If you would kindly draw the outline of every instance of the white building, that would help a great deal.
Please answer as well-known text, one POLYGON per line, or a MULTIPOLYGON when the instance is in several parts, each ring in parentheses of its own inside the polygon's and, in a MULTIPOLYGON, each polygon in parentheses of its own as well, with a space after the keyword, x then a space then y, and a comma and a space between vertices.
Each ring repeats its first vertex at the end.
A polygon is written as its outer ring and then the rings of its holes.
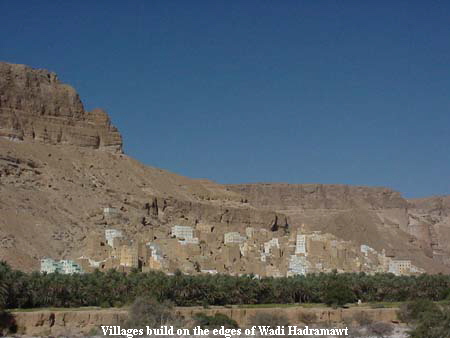
POLYGON ((309 264, 305 256, 303 256, 291 255, 290 258, 288 268, 287 276, 301 275, 305 275, 308 271, 308 266, 309 264))
POLYGON ((273 238, 267 242, 264 243, 264 252, 266 255, 270 255, 271 253, 272 248, 279 248, 279 245, 278 238, 273 238))
POLYGON ((83 273, 81 266, 72 260, 66 260, 56 261, 50 258, 41 259, 41 266, 40 271, 43 273, 59 273, 64 274, 83 273))
POLYGON ((235 243, 239 244, 243 243, 246 239, 246 237, 245 236, 241 236, 239 232, 229 232, 224 234, 224 243, 227 244, 231 244, 235 243))
POLYGON ((123 237, 122 231, 114 229, 106 229, 105 232, 105 238, 109 246, 110 245, 112 248, 114 243, 114 238, 118 238, 123 237))
POLYGON ((194 230, 192 227, 186 226, 174 225, 171 230, 172 236, 173 236, 179 239, 190 239, 194 238, 194 230))
POLYGON ((158 262, 162 262, 163 260, 163 254, 160 247, 156 243, 148 242, 146 245, 150 248, 151 252, 151 256, 154 260, 158 262))
POLYGON ((379 253, 374 249, 367 245, 364 245, 364 244, 360 246, 360 251, 365 254, 366 257, 369 253, 369 252, 376 255, 379 253))
POLYGON ((54 260, 50 258, 44 258, 39 262, 41 263, 40 272, 45 273, 51 273, 60 272, 60 267, 57 261, 54 260))
POLYGON ((307 253, 306 246, 306 235, 301 234, 297 234, 296 240, 295 253, 296 254, 305 254, 307 253))
POLYGON ((66 274, 81 273, 83 272, 81 266, 72 260, 61 260, 59 263, 61 267, 61 273, 66 274))
POLYGON ((104 216, 109 217, 110 217, 118 215, 119 212, 118 209, 111 207, 105 207, 103 210, 103 212, 104 216))
POLYGON ((267 260, 267 255, 263 252, 261 252, 261 254, 260 258, 261 262, 266 262, 267 260))

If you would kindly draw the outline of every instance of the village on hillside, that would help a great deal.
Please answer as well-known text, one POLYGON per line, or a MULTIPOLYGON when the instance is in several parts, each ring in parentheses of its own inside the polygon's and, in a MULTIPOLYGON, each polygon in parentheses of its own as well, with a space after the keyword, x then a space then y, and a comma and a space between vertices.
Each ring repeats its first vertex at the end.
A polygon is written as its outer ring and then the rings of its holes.
MULTIPOLYGON (((82 256, 72 259, 57 260, 47 257, 41 259, 41 272, 49 273, 58 272, 64 274, 91 272, 97 269, 104 271, 111 269, 127 272, 136 269, 143 272, 157 270, 172 274, 178 270, 186 274, 210 273, 209 274, 223 273, 234 275, 252 274, 258 277, 281 277, 323 272, 364 272, 369 274, 387 272, 397 275, 413 275, 426 272, 412 264, 410 260, 387 255, 384 249, 379 252, 367 245, 356 246, 350 242, 341 240, 330 234, 325 234, 318 231, 306 232, 303 225, 293 231, 282 230, 273 232, 266 229, 247 227, 242 231, 223 232, 211 225, 198 223, 193 226, 175 224, 168 229, 149 229, 138 236, 128 236, 126 229, 118 229, 120 224, 115 228, 106 228, 103 233, 92 233, 88 239, 82 256)), ((107 206, 103 210, 104 218, 120 220, 120 210, 107 206)))

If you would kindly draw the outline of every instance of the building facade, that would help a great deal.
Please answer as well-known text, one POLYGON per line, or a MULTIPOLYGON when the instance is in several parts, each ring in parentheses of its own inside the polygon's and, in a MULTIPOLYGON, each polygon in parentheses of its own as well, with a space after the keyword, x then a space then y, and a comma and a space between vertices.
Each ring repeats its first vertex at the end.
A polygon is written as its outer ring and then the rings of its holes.
POLYGON ((83 269, 79 264, 72 260, 63 260, 57 261, 50 258, 41 259, 41 266, 40 271, 43 273, 57 273, 66 274, 83 273, 83 269))
POLYGON ((114 247, 114 239, 123 237, 122 231, 114 229, 106 229, 105 232, 105 239, 109 246, 114 247))

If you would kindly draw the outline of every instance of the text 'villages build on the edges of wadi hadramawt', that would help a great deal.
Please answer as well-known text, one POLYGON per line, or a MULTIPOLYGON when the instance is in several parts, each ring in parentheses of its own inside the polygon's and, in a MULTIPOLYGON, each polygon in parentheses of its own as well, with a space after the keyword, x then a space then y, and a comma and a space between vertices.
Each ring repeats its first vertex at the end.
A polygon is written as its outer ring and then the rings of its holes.
POLYGON ((176 329, 172 326, 162 326, 159 328, 151 328, 148 326, 144 329, 122 328, 119 326, 101 326, 104 336, 125 336, 129 338, 144 336, 219 336, 227 338, 242 336, 283 336, 287 335, 296 336, 304 336, 308 335, 327 336, 331 335, 338 336, 348 336, 348 328, 310 328, 307 326, 302 327, 298 326, 278 326, 274 329, 269 326, 253 326, 247 329, 229 329, 224 327, 213 329, 203 329, 198 326, 192 329, 176 329))

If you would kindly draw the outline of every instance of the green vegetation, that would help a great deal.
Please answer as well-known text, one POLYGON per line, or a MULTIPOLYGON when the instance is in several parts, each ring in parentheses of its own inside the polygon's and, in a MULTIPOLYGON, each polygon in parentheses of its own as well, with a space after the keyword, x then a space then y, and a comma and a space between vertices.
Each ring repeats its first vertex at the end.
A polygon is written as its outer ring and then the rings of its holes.
POLYGON ((167 325, 180 326, 182 320, 173 312, 173 305, 170 301, 159 302, 153 298, 145 297, 137 297, 134 301, 129 310, 129 318, 125 326, 132 328, 145 328, 147 325, 153 328, 162 326, 163 325, 167 325))
POLYGON ((356 295, 347 283, 335 273, 333 273, 326 286, 323 292, 323 300, 326 305, 336 307, 341 307, 348 303, 352 303, 356 301, 356 295))
POLYGON ((5 334, 12 333, 16 333, 17 331, 17 326, 14 318, 8 311, 2 310, 0 308, 0 336, 4 336, 5 334))
POLYGON ((197 313, 193 318, 195 322, 195 326, 199 326, 204 329, 208 328, 209 329, 220 328, 222 325, 226 328, 237 328, 239 327, 236 321, 230 318, 224 314, 217 313, 213 316, 209 316, 203 313, 197 313))
POLYGON ((446 304, 436 304, 428 300, 420 299, 409 303, 402 306, 399 313, 399 317, 413 328, 409 333, 410 338, 446 338, 450 337, 450 305, 446 304))
POLYGON ((7 281, 8 273, 9 272, 11 271, 9 267, 5 262, 1 261, 0 264, 0 310, 5 308, 8 294, 8 290, 7 289, 8 285, 7 281))
POLYGON ((321 306, 325 303, 340 306, 360 299, 365 303, 374 302, 402 302, 422 298, 434 301, 443 301, 448 297, 450 288, 450 275, 395 276, 391 274, 381 274, 369 275, 362 273, 324 273, 282 278, 255 278, 254 276, 202 275, 191 276, 178 273, 170 277, 161 272, 142 273, 137 271, 127 274, 115 271, 68 275, 54 274, 26 273, 11 269, 6 263, 0 263, 0 281, 3 306, 8 309, 55 307, 60 308, 75 308, 91 306, 102 307, 118 307, 132 304, 137 297, 151 298, 159 302, 169 301, 177 306, 249 305, 261 307, 266 306, 260 304, 279 304, 284 307, 294 304, 321 306))
POLYGON ((8 277, 7 273, 3 273, 9 269, 8 265, 4 262, 0 262, 0 337, 8 333, 15 333, 17 330, 17 328, 14 317, 7 311, 5 309, 7 302, 9 292, 8 291, 8 282, 7 277, 8 277))

